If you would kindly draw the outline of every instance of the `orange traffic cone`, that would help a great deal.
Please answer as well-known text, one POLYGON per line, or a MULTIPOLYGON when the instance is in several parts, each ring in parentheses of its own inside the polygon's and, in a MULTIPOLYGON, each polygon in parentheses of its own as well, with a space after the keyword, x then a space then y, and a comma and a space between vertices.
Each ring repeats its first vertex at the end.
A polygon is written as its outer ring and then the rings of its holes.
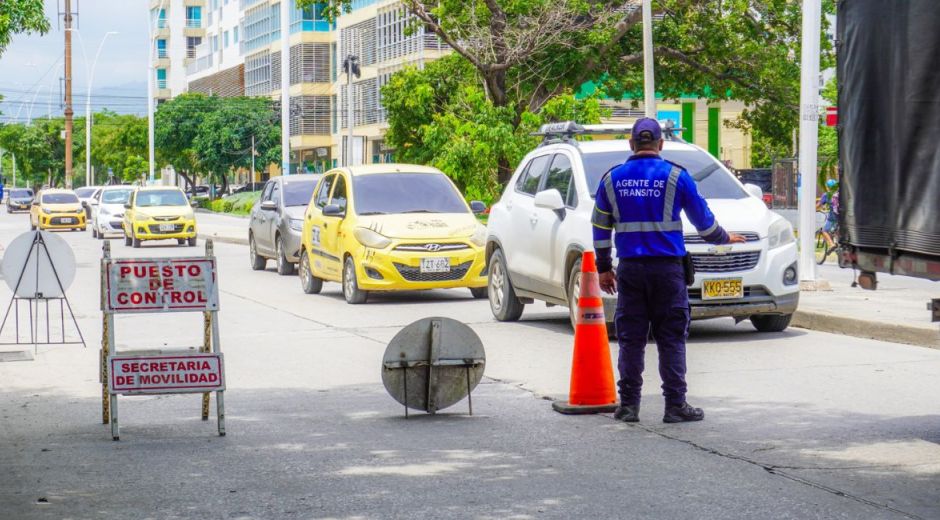
POLYGON ((616 409, 617 403, 604 310, 595 262, 594 251, 585 251, 582 258, 581 287, 578 303, 578 317, 576 325, 569 400, 565 402, 557 401, 553 402, 553 410, 565 414, 579 414, 610 413, 616 409))

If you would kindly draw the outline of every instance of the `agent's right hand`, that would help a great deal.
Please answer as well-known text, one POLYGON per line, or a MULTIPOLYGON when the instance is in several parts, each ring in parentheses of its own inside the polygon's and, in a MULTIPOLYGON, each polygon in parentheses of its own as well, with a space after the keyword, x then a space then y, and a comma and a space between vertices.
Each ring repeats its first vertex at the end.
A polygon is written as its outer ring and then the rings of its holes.
POLYGON ((747 241, 746 237, 742 236, 742 235, 734 233, 729 233, 729 238, 728 243, 744 243, 747 241))

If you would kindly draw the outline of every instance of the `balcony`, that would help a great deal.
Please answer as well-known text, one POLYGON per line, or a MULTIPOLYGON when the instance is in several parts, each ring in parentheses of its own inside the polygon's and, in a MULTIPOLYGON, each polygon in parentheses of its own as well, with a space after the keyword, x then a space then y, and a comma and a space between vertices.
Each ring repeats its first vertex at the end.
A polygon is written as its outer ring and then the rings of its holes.
POLYGON ((168 53, 167 49, 163 48, 165 49, 157 49, 156 52, 156 58, 159 59, 163 59, 168 58, 168 53))
POLYGON ((186 50, 186 58, 196 58, 197 56, 197 48, 195 47, 188 47, 186 50))
POLYGON ((157 20, 156 27, 159 29, 164 29, 168 27, 168 23, 166 18, 160 18, 157 20))
POLYGON ((167 87, 167 80, 165 79, 157 79, 156 82, 156 87, 159 89, 166 89, 167 87))
POLYGON ((188 28, 201 28, 202 26, 202 20, 200 19, 186 19, 186 23, 185 27, 188 28))

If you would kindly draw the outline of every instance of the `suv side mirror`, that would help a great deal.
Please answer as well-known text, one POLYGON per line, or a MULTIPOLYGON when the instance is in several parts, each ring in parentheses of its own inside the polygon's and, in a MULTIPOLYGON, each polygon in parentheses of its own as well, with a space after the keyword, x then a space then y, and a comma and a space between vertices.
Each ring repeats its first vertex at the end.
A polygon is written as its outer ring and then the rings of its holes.
POLYGON ((478 201, 470 201, 470 207, 471 211, 475 214, 480 214, 485 212, 487 208, 485 203, 478 201))
POLYGON ((745 190, 751 195, 759 199, 763 200, 763 192, 761 188, 757 185, 748 183, 744 185, 745 190))
POLYGON ((277 209, 277 205, 274 201, 270 200, 266 200, 262 202, 261 201, 260 208, 263 210, 269 211, 273 211, 277 209))
POLYGON ((130 203, 129 202, 125 202, 127 203, 124 203, 124 208, 127 209, 131 209, 132 207, 130 203))
POLYGON ((566 213, 565 204, 558 189, 549 189, 536 193, 534 200, 534 205, 540 208, 549 209, 555 212, 562 221, 565 217, 566 213))
POLYGON ((342 217, 345 215, 345 211, 336 204, 329 204, 323 208, 322 214, 325 216, 334 217, 342 217))

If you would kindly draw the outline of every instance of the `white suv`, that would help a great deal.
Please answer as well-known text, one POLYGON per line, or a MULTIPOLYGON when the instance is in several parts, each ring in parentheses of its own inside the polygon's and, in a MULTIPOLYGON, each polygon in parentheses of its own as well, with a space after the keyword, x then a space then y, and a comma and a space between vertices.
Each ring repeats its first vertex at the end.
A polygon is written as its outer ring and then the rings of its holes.
MULTIPOLYGON (((502 322, 519 320, 525 304, 540 300, 549 305, 568 305, 573 324, 579 286, 582 251, 593 249, 591 218, 595 192, 603 175, 631 155, 627 139, 576 141, 575 135, 628 135, 629 127, 560 123, 543 127, 539 134, 546 136, 543 143, 522 160, 499 201, 493 205, 489 218, 487 246, 490 306, 495 317, 502 322)), ((758 186, 741 184, 724 166, 703 149, 674 137, 668 127, 662 157, 684 167, 695 179, 701 194, 706 198, 721 227, 746 236, 747 243, 716 246, 704 242, 683 213, 686 245, 696 268, 695 283, 688 288, 693 319, 732 317, 739 321, 749 318, 759 332, 782 331, 788 326, 798 304, 797 248, 791 224, 765 206, 758 186)), ((607 321, 612 323, 617 296, 605 296, 607 321)))

